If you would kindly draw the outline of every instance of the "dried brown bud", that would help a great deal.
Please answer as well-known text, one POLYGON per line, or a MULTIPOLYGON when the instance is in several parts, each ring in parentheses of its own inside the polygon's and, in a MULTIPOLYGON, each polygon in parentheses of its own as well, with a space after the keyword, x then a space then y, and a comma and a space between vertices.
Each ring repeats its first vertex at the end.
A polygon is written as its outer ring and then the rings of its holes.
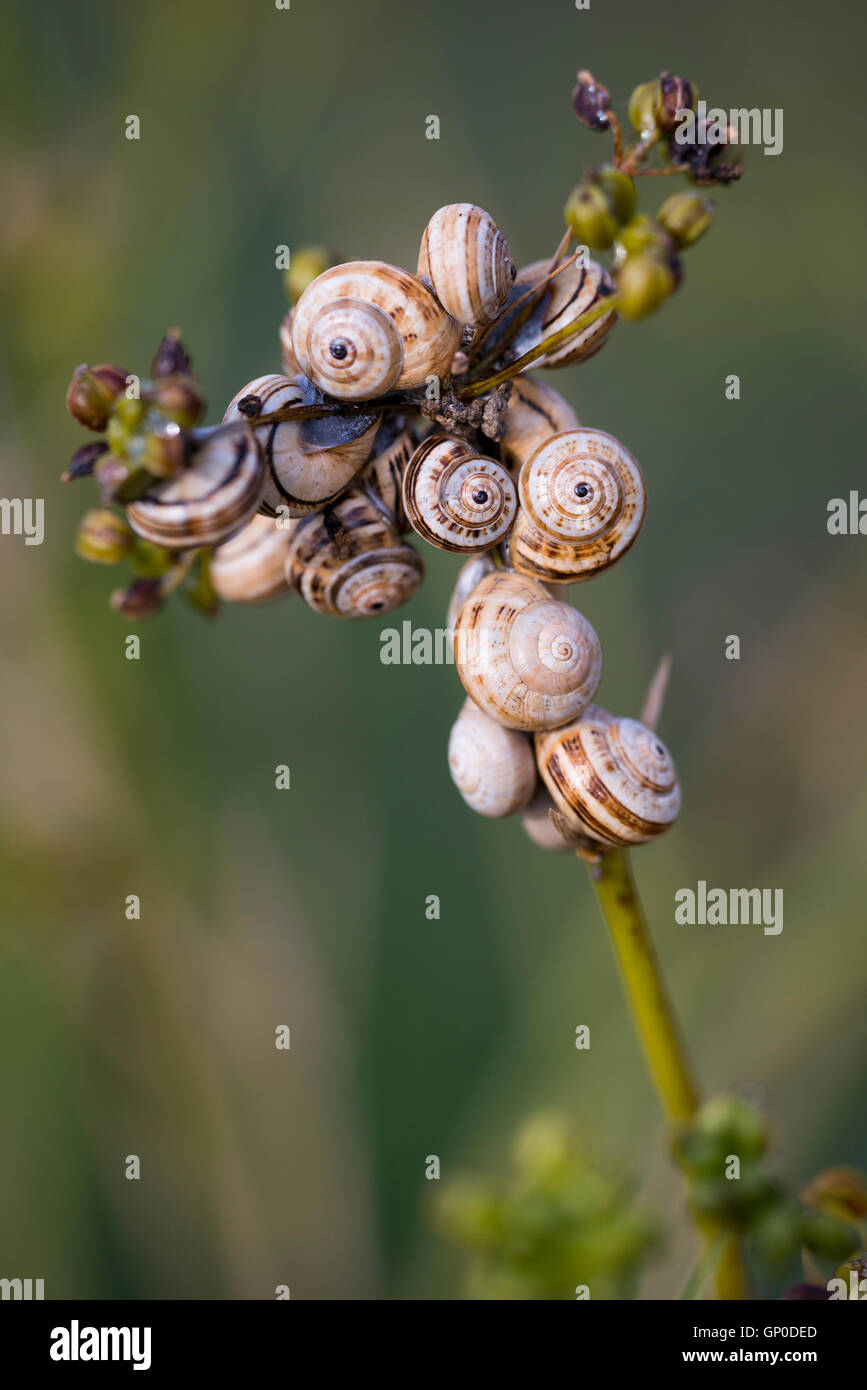
POLYGON ((242 415, 249 419, 255 418, 261 413, 263 401, 257 394, 247 394, 237 404, 237 408, 242 415))
POLYGON ((129 464, 107 452, 99 461, 96 466, 95 471, 102 502, 107 504, 115 499, 118 490, 129 477, 131 470, 129 464))
POLYGON ((117 590, 111 595, 110 605, 115 611, 132 620, 138 620, 151 616, 160 610, 163 605, 163 599, 161 581, 157 578, 137 578, 124 590, 117 590))
POLYGON ((99 564, 115 564, 126 558, 134 543, 134 534, 125 517, 106 509, 92 509, 86 512, 79 525, 76 537, 75 549, 80 558, 99 564))
POLYGON ((596 81, 590 71, 582 70, 577 73, 577 84, 572 95, 573 109, 580 122, 588 129, 598 131, 608 127, 611 101, 609 91, 596 81))
POLYGON ((151 378, 155 380, 179 374, 189 373, 191 366, 191 360, 181 342, 180 329, 172 327, 162 339, 152 362, 150 372, 151 378))
POLYGON ((676 127, 678 112, 686 110, 693 110, 697 101, 698 91, 694 84, 687 80, 665 72, 660 75, 656 115, 658 128, 666 133, 671 132, 676 127))
POLYGON ((152 402, 160 412, 182 427, 189 429, 194 427, 204 411, 205 403, 195 378, 188 374, 180 374, 173 376, 165 376, 156 382, 152 396, 152 402))
POLYGON ((80 447, 73 456, 67 469, 61 477, 62 482, 66 483, 80 477, 89 476, 93 474, 97 460, 107 451, 108 447, 104 441, 95 441, 80 447))
POLYGON ((71 415, 84 427, 99 432, 106 428, 111 407, 126 388, 127 372, 113 365, 105 364, 92 368, 83 363, 75 369, 66 396, 66 405, 71 415))

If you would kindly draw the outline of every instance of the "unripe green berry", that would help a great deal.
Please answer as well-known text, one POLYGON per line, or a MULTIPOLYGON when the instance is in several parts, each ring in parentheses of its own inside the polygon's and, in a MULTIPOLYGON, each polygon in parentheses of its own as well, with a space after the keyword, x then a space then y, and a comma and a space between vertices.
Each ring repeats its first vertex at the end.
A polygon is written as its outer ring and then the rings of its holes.
POLYGON ((652 218, 642 213, 632 218, 618 233, 618 243, 629 256, 648 251, 656 251, 667 254, 673 249, 671 240, 667 232, 652 218))
POLYGON ((767 1132, 764 1118, 759 1110, 736 1095, 719 1095, 711 1098, 702 1108, 696 1118, 697 1131, 719 1143, 721 1152, 736 1154, 741 1160, 759 1157, 764 1153, 767 1141, 767 1132))
POLYGON ((669 233, 678 249, 691 245, 699 239, 709 227, 713 219, 714 204, 695 193, 684 191, 670 196, 660 208, 657 214, 657 222, 669 233))
POLYGON ((107 509, 90 509, 82 518, 76 534, 75 550, 81 559, 100 564, 114 564, 127 558, 134 542, 134 534, 124 517, 107 509))
POLYGON ((291 256, 289 265, 284 274, 284 283, 290 305, 296 303, 307 286, 333 264, 329 253, 322 247, 309 246, 300 248, 291 256))
POLYGON ((627 224, 634 215, 637 199, 635 181, 630 176, 611 166, 605 166, 596 171, 594 178, 608 198, 611 211, 620 224, 627 224))
POLYGON ((673 291, 676 285, 676 277, 668 261, 658 254, 651 252, 642 252, 628 258, 619 271, 617 279, 618 310, 626 319, 638 319, 654 311, 673 291))
POLYGON ((635 88, 629 98, 628 113, 631 124, 640 134, 644 135, 657 130, 657 111, 660 97, 659 80, 653 80, 640 84, 635 88))
POLYGON ((839 1263, 857 1250, 860 1240, 858 1231, 853 1227, 822 1210, 807 1207, 803 1211, 801 1217, 801 1239, 803 1244, 814 1253, 839 1263))
POLYGON ((602 188, 588 180, 584 180, 572 192, 564 208, 564 215, 566 222, 576 239, 593 249, 604 250, 612 245, 617 233, 618 226, 617 221, 611 210, 610 202, 602 188))

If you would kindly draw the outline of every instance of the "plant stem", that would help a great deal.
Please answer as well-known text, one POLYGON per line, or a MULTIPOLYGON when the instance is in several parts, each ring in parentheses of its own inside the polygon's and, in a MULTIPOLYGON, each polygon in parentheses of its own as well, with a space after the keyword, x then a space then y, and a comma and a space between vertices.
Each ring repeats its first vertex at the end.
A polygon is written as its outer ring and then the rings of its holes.
MULTIPOLYGON (((669 1000, 659 962, 636 889, 627 852, 617 848, 602 855, 598 863, 591 867, 591 877, 610 935, 635 1024, 650 1073, 668 1122, 671 1127, 689 1120, 699 1107, 699 1095, 680 1032, 669 1000)), ((739 1299, 747 1297, 746 1279, 736 1240, 729 1239, 718 1263, 716 1281, 719 1299, 739 1299)), ((702 1222, 701 1230, 706 1243, 718 1242, 721 1234, 719 1226, 702 1222)))
POLYGON ((457 392, 461 399, 473 398, 484 394, 524 371, 528 367, 547 353, 617 307, 618 297, 616 293, 597 303, 576 319, 548 337, 499 372, 482 380, 469 382, 457 392))

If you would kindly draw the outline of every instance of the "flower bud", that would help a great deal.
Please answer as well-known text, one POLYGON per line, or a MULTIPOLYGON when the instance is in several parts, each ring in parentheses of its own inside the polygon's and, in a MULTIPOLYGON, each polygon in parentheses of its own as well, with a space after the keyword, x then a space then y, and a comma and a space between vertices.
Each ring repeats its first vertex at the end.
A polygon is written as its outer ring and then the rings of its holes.
POLYGON ((826 1170, 818 1175, 803 1191, 801 1195, 805 1203, 819 1208, 844 1220, 860 1222, 867 1218, 867 1179, 855 1169, 841 1167, 826 1170))
POLYGON ((629 256, 648 251, 656 251, 667 255, 673 247, 668 235, 654 219, 643 213, 632 218, 618 233, 618 243, 629 256))
POLYGON ((126 481, 130 474, 130 469, 127 463, 111 454, 106 452, 98 461, 95 468, 95 473, 99 488, 101 501, 105 504, 113 501, 118 488, 126 481))
POLYGON ((596 131, 607 128, 609 124, 610 95, 607 89, 596 81, 590 71, 582 70, 577 75, 577 84, 572 95, 573 108, 578 119, 586 128, 596 131))
POLYGON ((742 1160, 749 1158, 758 1158, 764 1153, 767 1142, 767 1131, 764 1117, 759 1109, 736 1095, 721 1094, 713 1097, 704 1104, 696 1117, 695 1124, 699 1132, 713 1139, 719 1144, 721 1153, 734 1153, 742 1160))
POLYGON ((860 1239, 858 1231, 852 1226, 817 1208, 806 1207, 801 1214, 801 1241, 812 1252, 825 1257, 838 1263, 854 1253, 858 1247, 860 1239))
POLYGON ((94 472, 98 460, 107 450, 107 446, 104 441, 96 441, 81 446, 74 454, 67 469, 61 477, 61 481, 65 483, 76 479, 80 477, 91 476, 94 472))
POLYGON ((656 109, 656 123, 658 128, 665 133, 673 131, 678 122, 678 113, 687 110, 694 110, 698 99, 698 88, 688 80, 664 72, 659 76, 656 109))
POLYGON ((676 288, 676 277, 670 263, 656 252, 643 252, 628 258, 620 269, 617 277, 618 309, 623 316, 629 319, 641 318, 654 311, 676 288))
POLYGON ((75 550, 79 557, 91 562, 103 564, 115 564, 125 559, 131 550, 134 540, 134 533, 123 516, 106 509, 90 509, 83 517, 76 533, 75 550))
POLYGON ((611 246, 617 233, 618 224, 605 193, 601 187, 585 179, 572 192, 564 208, 564 216, 567 224, 578 241, 584 243, 592 249, 603 250, 611 246))
POLYGON ((107 437, 110 449, 117 455, 123 458, 127 453, 130 442, 141 424, 145 411, 145 404, 138 398, 132 398, 122 395, 117 400, 107 422, 107 437))
POLYGON ((127 373, 118 367, 106 364, 91 368, 83 364, 75 368, 66 396, 66 405, 71 415, 84 427, 99 432, 106 428, 111 407, 125 389, 127 373))
POLYGON ((163 478, 173 477, 185 467, 188 450, 188 439, 180 427, 172 422, 168 422, 164 428, 151 430, 136 441, 136 447, 131 447, 130 453, 136 463, 156 477, 163 478))
POLYGON ((191 360, 182 343, 179 328, 171 328, 163 338, 151 363, 150 374, 152 380, 157 380, 171 376, 189 374, 191 366, 191 360))
POLYGON ((291 255, 289 264, 284 275, 285 288, 290 304, 295 304, 309 284, 332 265, 332 259, 327 251, 321 247, 311 246, 300 248, 291 255))
POLYGON ((134 620, 142 619, 153 615, 161 609, 164 601, 162 593, 161 580, 154 578, 137 578, 124 590, 117 590, 111 595, 110 606, 125 617, 134 620))
POLYGON ((672 238, 678 249, 691 245, 701 237, 712 223, 714 204, 694 193, 686 192, 679 192, 668 198, 660 208, 657 214, 657 221, 672 238))
POLYGON ((619 224, 627 224, 634 215, 637 198, 634 178, 611 166, 604 166, 595 172, 594 179, 606 194, 612 212, 619 224))
POLYGON ((167 376, 157 382, 151 396, 152 404, 164 415, 185 429, 191 429, 196 425, 205 408, 205 402, 194 378, 187 373, 173 376, 167 376))
POLYGON ((640 84, 633 91, 629 99, 628 108, 629 119, 634 128, 642 135, 649 134, 657 129, 657 111, 660 95, 658 79, 640 84))

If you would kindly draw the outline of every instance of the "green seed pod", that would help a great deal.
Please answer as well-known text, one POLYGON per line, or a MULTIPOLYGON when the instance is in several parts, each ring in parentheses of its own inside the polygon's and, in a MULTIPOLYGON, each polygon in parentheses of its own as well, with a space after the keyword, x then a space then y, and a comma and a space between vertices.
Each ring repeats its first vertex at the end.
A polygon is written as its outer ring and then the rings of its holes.
POLYGON ((811 1206, 815 1206, 842 1219, 860 1223, 867 1218, 867 1181, 859 1171, 849 1168, 839 1167, 826 1170, 816 1176, 801 1194, 803 1201, 811 1206))
POLYGON ((635 213, 637 197, 634 178, 611 166, 605 166, 596 171, 594 178, 608 198, 611 211, 621 225, 628 223, 635 213))
POLYGON ((628 258, 617 275, 618 310, 626 319, 639 319, 651 313, 672 293, 676 286, 676 276, 669 262, 656 252, 642 252, 628 258))
POLYGON ((284 283, 289 302, 294 305, 308 286, 334 263, 327 251, 321 247, 310 246, 300 248, 291 256, 290 263, 284 274, 284 283))
POLYGON ((618 225, 609 200, 602 188, 588 180, 584 180, 572 192, 564 208, 564 216, 567 224, 579 242, 584 243, 592 249, 603 250, 611 246, 617 233, 618 225))
POLYGON ((119 563, 127 557, 134 543, 134 534, 123 516, 106 509, 90 509, 82 518, 76 534, 75 550, 79 557, 93 563, 106 564, 119 563))
POLYGON ((633 91, 629 99, 628 108, 629 119, 634 128, 642 135, 649 134, 657 129, 657 113, 661 94, 658 79, 639 84, 633 91))
POLYGON ((156 383, 152 395, 152 403, 164 416, 186 429, 191 429, 197 424, 205 408, 205 403, 197 383, 193 377, 187 374, 181 374, 164 378, 156 383))
POLYGON ((657 213, 657 220, 661 227, 669 233, 678 249, 691 245, 699 239, 712 223, 714 205, 712 201, 701 198, 698 194, 684 191, 674 194, 665 201, 657 213))
POLYGON ((702 1108, 696 1117, 696 1130, 716 1142, 722 1154, 735 1154, 742 1160, 760 1157, 764 1153, 767 1142, 767 1132, 764 1118, 759 1110, 739 1097, 731 1095, 719 1095, 711 1098, 702 1108))
POLYGON ((801 1230, 800 1212, 797 1206, 783 1199, 770 1202, 752 1227, 750 1232, 765 1263, 773 1267, 785 1265, 796 1253, 799 1247, 801 1230))
POLYGON ((656 251, 667 254, 673 249, 671 240, 667 232, 652 218, 642 213, 632 218, 618 233, 618 245, 629 256, 648 251, 656 251))
POLYGON ((801 1212, 801 1241, 812 1252, 839 1263, 854 1253, 858 1248, 860 1241, 859 1232, 853 1227, 820 1209, 807 1207, 801 1212))
POLYGON ((155 477, 162 478, 172 478, 183 469, 187 461, 188 441, 183 431, 170 421, 164 428, 150 431, 135 442, 138 447, 130 447, 130 453, 137 464, 155 477))
POLYGON ((112 407, 125 388, 127 373, 120 368, 107 364, 91 368, 83 363, 75 369, 66 394, 66 405, 71 415, 86 428, 99 432, 106 428, 112 407))

